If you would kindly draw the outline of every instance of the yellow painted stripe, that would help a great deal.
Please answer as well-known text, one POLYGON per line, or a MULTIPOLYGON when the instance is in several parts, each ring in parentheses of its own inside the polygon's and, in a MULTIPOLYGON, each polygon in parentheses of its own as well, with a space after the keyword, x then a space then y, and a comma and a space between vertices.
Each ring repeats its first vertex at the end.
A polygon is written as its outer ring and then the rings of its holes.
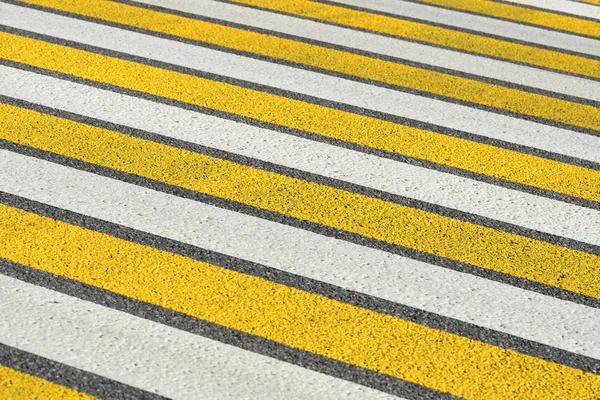
POLYGON ((258 278, 112 237, 0 204, 0 257, 202 319, 291 346, 469 399, 503 398, 518 399, 545 398, 593 399, 600 390, 600 376, 430 328, 258 278))
POLYGON ((419 0, 420 2, 438 5, 459 10, 467 11, 510 20, 517 22, 521 22, 585 35, 600 37, 600 23, 595 22, 571 16, 557 14, 550 11, 537 10, 516 5, 507 4, 486 0, 419 0))
MULTIPOLYGON (((51 400, 62 399, 96 399, 94 397, 54 383, 13 369, 0 365, 0 398, 4 400, 22 400, 45 399, 51 400)), ((0 212, 0 221, 6 215, 3 211, 6 207, 2 206, 4 208, 0 212)))
POLYGON ((275 124, 307 131, 324 136, 422 159, 462 169, 594 201, 600 201, 600 172, 471 141, 321 106, 219 82, 62 46, 7 33, 0 31, 0 57, 93 80, 236 114, 275 124))
POLYGON ((295 15, 307 17, 348 26, 417 40, 467 51, 521 62, 533 65, 599 78, 600 74, 600 61, 510 42, 433 26, 421 23, 402 20, 395 18, 307 0, 231 0, 234 2, 256 6, 266 9, 275 10, 295 15))
POLYGON ((578 0, 580 1, 592 4, 599 5, 600 5, 600 0, 578 0))
POLYGON ((442 73, 308 44, 177 16, 133 7, 119 3, 90 0, 85 2, 66 0, 26 0, 41 4, 84 15, 196 40, 207 42, 227 47, 330 70, 360 77, 428 92, 457 99, 516 112, 591 129, 600 130, 600 108, 535 94, 442 73))
POLYGON ((177 186, 335 228, 456 260, 484 268, 520 277, 590 296, 600 298, 600 257, 598 256, 420 210, 298 179, 189 151, 1 103, 0 114, 5 117, 0 126, 0 138, 46 151, 59 154, 177 186))

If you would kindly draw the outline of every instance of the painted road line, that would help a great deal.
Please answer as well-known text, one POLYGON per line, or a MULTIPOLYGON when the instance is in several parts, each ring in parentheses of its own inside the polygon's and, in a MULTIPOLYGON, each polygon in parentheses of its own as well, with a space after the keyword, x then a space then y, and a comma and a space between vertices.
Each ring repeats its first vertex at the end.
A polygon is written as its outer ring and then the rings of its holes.
POLYGON ((587 4, 600 5, 600 1, 598 0, 570 0, 573 1, 578 2, 582 2, 587 4))
POLYGON ((599 211, 488 184, 453 175, 318 142, 179 108, 12 68, 0 66, 0 73, 4 78, 0 83, 0 94, 81 115, 228 152, 394 194, 407 197, 539 231, 600 246, 600 215, 599 211))
POLYGON ((599 85, 598 81, 591 81, 576 77, 530 67, 426 45, 404 40, 317 22, 239 5, 206 0, 191 3, 184 0, 142 0, 143 4, 169 8, 172 12, 176 11, 186 13, 190 16, 204 16, 217 19, 231 23, 244 25, 248 29, 255 27, 298 40, 316 41, 322 45, 337 46, 348 51, 363 51, 376 57, 386 57, 420 63, 426 67, 431 66, 442 68, 451 73, 461 72, 470 74, 476 78, 482 77, 495 79, 559 93, 567 94, 586 99, 597 100, 600 95, 592 94, 592 87, 586 87, 586 82, 592 85, 599 85))
MULTIPOLYGON (((17 370, 0 365, 0 397, 4 399, 79 399, 94 399, 96 398, 77 391, 17 370)), ((2 327, 6 324, 0 324, 2 327)))
MULTIPOLYGON (((543 27, 568 32, 575 33, 592 37, 600 37, 600 26, 597 22, 589 20, 590 14, 579 15, 587 19, 578 18, 570 15, 562 15, 543 10, 538 10, 519 6, 518 4, 513 4, 486 0, 482 1, 474 0, 419 0, 422 2, 475 13, 543 27)), ((582 5, 573 5, 571 14, 577 13, 577 9, 585 8, 585 12, 592 13, 591 15, 597 15, 597 11, 589 9, 592 7, 582 7, 582 5)), ((529 0, 525 0, 520 3, 525 4, 529 0)))
MULTIPOLYGON (((376 297, 370 297, 357 292, 349 292, 336 284, 335 279, 333 285, 317 281, 311 278, 305 278, 287 270, 293 270, 290 266, 297 262, 298 255, 294 254, 290 257, 294 260, 285 264, 283 270, 279 270, 245 261, 238 258, 233 259, 221 253, 216 254, 200 248, 187 245, 179 241, 174 242, 168 239, 125 227, 121 225, 116 225, 82 215, 76 214, 37 202, 33 202, 22 197, 17 197, 6 194, 2 194, 2 202, 55 219, 98 231, 130 241, 168 251, 230 269, 260 277, 272 281, 325 296, 333 299, 405 319, 437 329, 441 329, 451 333, 454 333, 491 344, 511 349, 537 357, 587 371, 595 372, 599 370, 600 362, 585 355, 581 356, 569 351, 562 351, 558 348, 547 347, 542 344, 522 339, 513 335, 507 335, 468 323, 446 318, 437 314, 413 308, 376 297)), ((502 330, 511 330, 520 324, 510 322, 511 318, 516 317, 514 309, 522 310, 525 317, 518 320, 526 328, 522 330, 526 336, 531 336, 531 332, 536 330, 546 324, 551 334, 538 334, 538 336, 549 337, 552 343, 556 333, 561 347, 565 347, 564 340, 579 340, 574 347, 585 353, 587 346, 595 342, 586 339, 586 336, 594 336, 598 329, 586 323, 569 318, 554 319, 555 316, 560 316, 554 311, 544 314, 544 308, 538 305, 522 307, 531 301, 536 302, 535 295, 533 299, 527 295, 523 296, 509 297, 516 302, 512 305, 503 304, 504 306, 493 308, 491 313, 486 313, 487 306, 482 307, 479 303, 475 306, 469 302, 476 302, 477 291, 485 290, 485 287, 474 289, 468 285, 460 287, 459 291, 448 296, 439 297, 439 293, 434 294, 434 301, 425 303, 425 309, 435 306, 437 302, 441 302, 442 306, 440 309, 447 309, 444 305, 443 300, 454 300, 455 308, 464 307, 469 308, 468 313, 475 312, 476 318, 486 324, 489 318, 493 318, 494 314, 506 310, 509 306, 514 308, 508 312, 510 319, 503 315, 498 322, 502 330), (541 326, 535 319, 530 325, 526 312, 538 312, 537 316, 545 321, 541 326), (518 300, 525 300, 525 304, 517 303, 518 300), (502 324, 508 322, 508 328, 502 324), (554 321, 559 323, 553 325, 554 321), (468 299, 465 306, 465 299, 468 299)), ((373 284, 380 280, 379 285, 372 291, 377 294, 387 291, 382 287, 395 284, 389 279, 400 274, 397 286, 393 286, 391 298, 397 298, 401 290, 417 291, 422 284, 418 282, 425 276, 421 271, 411 276, 402 272, 401 258, 394 263, 392 269, 388 269, 385 265, 383 269, 376 263, 372 265, 364 262, 365 252, 358 252, 362 258, 358 273, 338 273, 337 277, 341 279, 352 278, 358 287, 363 289, 369 285, 371 271, 378 271, 379 278, 373 280, 373 284), (401 281, 402 277, 407 281, 401 281), (390 273, 389 277, 384 275, 390 273), (405 285, 408 289, 401 287, 405 285)), ((253 243, 246 243, 250 240, 243 238, 243 233, 233 227, 226 237, 218 232, 217 237, 223 236, 222 240, 229 241, 243 239, 242 247, 246 247, 246 252, 254 253, 251 257, 260 253, 251 247, 253 243)), ((312 246, 309 251, 314 252, 320 246, 326 250, 316 256, 326 257, 330 254, 335 255, 335 250, 340 241, 334 241, 332 246, 327 247, 327 243, 319 242, 319 246, 312 246)), ((565 311, 571 311, 571 315, 576 315, 580 318, 587 318, 593 315, 583 309, 583 314, 577 313, 578 309, 570 307, 565 307, 555 304, 553 308, 547 310, 560 310, 559 315, 565 311)), ((23 274, 14 269, 7 272, 5 268, 4 273, 39 284, 39 280, 32 280, 27 273, 23 274)), ((172 221, 167 224, 178 230, 191 227, 199 228, 197 224, 180 224, 176 221, 172 221)), ((259 248, 271 243, 276 247, 286 246, 287 242, 273 239, 266 243, 258 242, 259 248)), ((344 264, 345 252, 338 265, 342 271, 354 268, 355 259, 350 261, 348 266, 344 264)), ((277 232, 273 235, 276 239, 279 234, 285 234, 286 230, 273 223, 273 228, 268 233, 277 232)), ((214 216, 214 212, 201 214, 200 223, 205 223, 214 216)), ((510 291, 504 292, 497 290, 493 290, 485 296, 504 295, 511 295, 510 291)), ((438 273, 434 279, 429 279, 423 284, 432 285, 442 278, 438 273)), ((422 290, 417 296, 422 300, 427 300, 422 293, 431 292, 431 288, 436 286, 429 286, 429 289, 422 290)), ((153 213, 158 210, 144 213, 150 216, 149 220, 153 221, 157 219, 153 213)), ((322 261, 318 261, 314 267, 328 267, 322 261)), ((75 293, 79 298, 81 292, 76 288, 73 292, 65 292, 69 294, 75 293)), ((185 214, 193 220, 199 219, 198 215, 185 214)), ((216 231, 223 230, 217 222, 211 222, 217 227, 216 231)), ((496 301, 502 303, 506 300, 501 297, 495 297, 496 301)), ((110 212, 107 220, 114 219, 114 212, 110 212)), ((253 238, 258 235, 256 230, 248 235, 253 238)), ((323 275, 323 273, 318 272, 308 276, 316 276, 323 275)), ((213 235, 209 240, 209 246, 213 246, 210 241, 216 239, 213 235)), ((459 283, 465 284, 466 280, 458 278, 459 283)), ((123 310, 130 312, 130 307, 124 306, 123 310)), ((209 229, 208 225, 204 224, 201 229, 209 229)), ((195 237, 189 236, 194 242, 199 240, 195 237)), ((55 285, 48 286, 43 283, 41 284, 54 289, 55 285)), ((143 216, 139 213, 133 220, 143 216)), ((260 260, 262 262, 271 256, 267 256, 260 260)), ((536 289, 529 285, 525 289, 536 289)), ((578 300, 570 296, 569 301, 578 300)), ((445 283, 438 288, 448 287, 445 283)), ((168 213, 177 212, 173 208, 168 213)), ((593 318, 587 321, 599 321, 593 318)), ((482 286, 487 286, 484 279, 482 286)), ((307 270, 304 265, 300 269, 307 270)), ((247 229, 240 229, 245 233, 247 229)), ((292 246, 295 250, 299 246, 292 246)), ((299 238, 297 234, 293 238, 299 238)), ((257 224, 252 224, 255 228, 257 224)), ((306 261, 304 256, 302 261, 306 261)), ((368 261, 373 261, 371 257, 368 261)), ((427 270, 427 265, 423 268, 427 270)), ((372 386, 378 388, 382 386, 372 386)), ((597 303, 593 306, 598 307, 597 303)))
MULTIPOLYGON (((490 329, 591 358, 600 359, 600 309, 585 306, 407 258, 247 215, 125 183, 120 181, 0 149, 0 187, 1 191, 161 237, 263 265, 270 268, 332 285, 483 327, 488 338, 490 329)), ((155 236, 150 242, 160 243, 155 236)))
MULTIPOLYGON (((162 396, 135 388, 58 362, 6 345, 0 341, 0 365, 53 383, 58 385, 65 386, 72 389, 100 399, 133 399, 166 400, 162 396)), ((14 322, 3 316, 3 328, 18 332, 22 329, 21 320, 14 322)), ((54 399, 57 397, 47 396, 30 396, 16 397, 4 396, 1 398, 18 399, 54 399)), ((22 286, 20 282, 0 275, 0 285, 11 284, 15 281, 17 287, 22 286)), ((0 259, 0 273, 5 270, 4 266, 9 262, 0 259)), ((11 310, 11 314, 16 314, 28 307, 21 305, 19 309, 11 310)), ((9 289, 5 286, 0 288, 0 292, 4 295, 9 289)), ((10 296, 2 296, 4 301, 9 301, 10 296)), ((64 354, 69 345, 65 345, 62 350, 64 354)), ((46 342, 54 339, 46 336, 46 342)))
POLYGON ((579 0, 585 3, 579 2, 560 0, 514 0, 509 2, 518 5, 530 6, 572 15, 600 20, 600 10, 596 7, 588 5, 593 4, 597 5, 600 4, 600 0, 579 0))
MULTIPOLYGON (((7 25, 21 29, 29 29, 41 34, 85 44, 162 62, 169 63, 165 67, 170 68, 174 65, 243 81, 251 84, 264 85, 293 92, 289 97, 300 94, 384 113, 398 117, 427 122, 478 135, 600 163, 600 137, 585 134, 502 115, 495 115, 485 111, 396 91, 336 77, 322 75, 315 72, 298 69, 173 41, 48 14, 0 3, 0 9, 7 18, 7 25), (564 143, 573 143, 567 147, 564 143)), ((528 93, 523 99, 532 103, 536 102, 549 108, 567 106, 561 113, 570 110, 576 111, 590 125, 600 124, 600 108, 589 105, 582 105, 528 93)), ((515 91, 518 100, 525 93, 515 91)))
MULTIPOLYGON (((86 2, 85 7, 60 7, 86 16, 103 17, 111 21, 158 31, 190 39, 201 40, 209 43, 246 51, 361 78, 416 90, 423 95, 430 94, 469 103, 472 108, 482 104, 488 110, 502 114, 506 111, 541 118, 543 122, 551 124, 561 123, 587 129, 600 131, 600 110, 597 106, 581 104, 446 74, 313 45, 220 25, 211 24, 203 21, 132 7, 114 2, 107 4, 114 5, 114 10, 102 2, 94 3, 86 2), (167 24, 165 18, 172 21, 167 24)), ((454 105, 457 111, 448 110, 449 104, 441 100, 424 99, 411 94, 392 93, 390 89, 384 90, 388 95, 403 98, 401 109, 405 109, 409 103, 420 117, 410 117, 408 110, 403 113, 406 117, 421 120, 423 114, 428 115, 430 121, 432 115, 461 115, 460 121, 470 119, 463 114, 474 114, 485 121, 486 125, 494 125, 486 111, 465 109, 464 105, 454 105), (427 108, 444 108, 444 112, 427 112, 427 108)), ((271 66, 274 72, 263 75, 277 78, 274 85, 284 86, 289 80, 284 73, 278 72, 285 67, 263 61, 264 67, 271 66)), ((312 82, 323 91, 338 93, 327 85, 317 84, 316 79, 328 79, 302 70, 306 76, 298 88, 304 87, 307 82, 312 82)), ((77 37, 77 33, 64 28, 59 35, 77 37)), ((19 24, 22 29, 38 31, 28 23, 19 24)), ((214 71, 220 71, 222 64, 213 62, 210 69, 214 71)), ((13 26, 18 19, 8 15, 8 26, 13 26)), ((103 42, 111 49, 113 40, 108 38, 103 42)), ((508 119, 504 114, 494 118, 499 120, 508 119)), ((447 122, 438 121, 433 123, 448 126, 447 122)), ((128 46, 127 53, 136 52, 128 46)), ((59 5, 50 0, 47 5, 59 5)), ((298 91, 295 84, 291 91, 298 91)), ((197 50, 189 45, 190 51, 197 50)), ((56 25, 47 21, 46 25, 56 25)), ((170 46, 169 42, 164 42, 165 46, 170 46)), ((332 87, 340 85, 332 82, 332 87)), ((345 82, 347 87, 351 82, 345 82)), ((393 103, 387 100, 385 104, 393 103)), ((95 28, 101 30, 102 26, 95 28)))
POLYGON ((325 3, 302 0, 291 0, 284 2, 279 2, 272 0, 235 0, 235 3, 250 5, 286 13, 373 32, 406 38, 469 52, 555 70, 595 78, 600 78, 600 61, 573 55, 566 54, 520 44, 434 26, 424 23, 402 20, 388 16, 342 6, 337 3, 325 3))
MULTIPOLYGON (((414 159, 398 153, 391 153, 387 151, 350 142, 345 142, 325 136, 320 136, 313 133, 262 122, 249 118, 212 109, 207 109, 200 106, 150 94, 127 89, 104 83, 84 79, 73 76, 31 66, 12 62, 5 60, 0 60, 0 64, 13 68, 53 77, 58 76, 62 80, 84 84, 88 86, 104 89, 134 97, 149 99, 158 103, 171 105, 180 108, 210 115, 216 115, 222 118, 256 126, 265 127, 270 130, 284 133, 355 150, 360 152, 415 165, 476 180, 511 189, 533 194, 591 208, 598 209, 600 205, 595 202, 510 181, 455 168, 425 160, 414 159)), ((566 158, 562 156, 558 159, 594 169, 595 164, 587 164, 581 159, 566 158)), ((541 153, 551 159, 559 157, 550 153, 541 153)))
MULTIPOLYGON (((600 360, 595 359, 487 329, 427 312, 344 289, 339 287, 231 257, 114 224, 5 193, 0 193, 0 202, 23 210, 146 246, 173 253, 199 261, 271 281, 359 307, 388 315, 492 345, 512 350, 535 357, 596 374, 600 369, 600 360)), ((283 347, 271 342, 196 320, 191 317, 96 288, 5 260, 0 263, 0 273, 86 300, 105 305, 170 326, 299 365, 340 378, 359 383, 392 394, 403 394, 402 385, 408 384, 357 367, 324 358, 318 355, 283 347), (364 379, 357 376, 358 371, 364 379)))
MULTIPOLYGON (((156 382, 148 383, 146 377, 162 376, 159 380, 169 379, 170 387, 175 382, 183 381, 187 388, 168 389, 179 394, 173 398, 196 398, 187 392, 194 391, 202 393, 209 390, 225 396, 214 398, 279 398, 270 393, 261 395, 262 390, 280 390, 285 394, 296 395, 301 399, 309 399, 322 393, 326 399, 339 398, 328 394, 329 387, 352 399, 361 398, 389 399, 407 395, 414 397, 452 400, 456 398, 416 384, 284 345, 267 339, 198 319, 188 315, 111 292, 57 275, 5 260, 0 258, 0 273, 19 280, 105 307, 110 311, 121 311, 127 316, 135 317, 201 337, 200 343, 192 338, 191 346, 203 348, 189 352, 193 362, 203 362, 203 358, 237 356, 243 364, 257 360, 253 368, 221 368, 221 364, 230 363, 227 358, 209 361, 204 365, 210 369, 195 366, 183 373, 178 365, 167 365, 181 357, 168 354, 171 350, 181 350, 182 355, 187 354, 186 349, 179 346, 164 346, 171 340, 169 335, 159 347, 154 339, 151 344, 167 351, 148 350, 147 346, 139 346, 145 351, 155 351, 162 360, 162 366, 171 367, 176 373, 148 373, 136 370, 136 366, 128 366, 126 374, 142 373, 141 383, 151 387, 156 386, 156 382), (281 361, 281 373, 272 372, 273 377, 267 375, 261 383, 252 381, 264 377, 253 369, 265 366, 268 373, 281 361), (188 379, 214 379, 214 383, 229 385, 233 388, 212 388, 210 383, 202 382, 187 384, 188 379), (240 374, 240 381, 229 384, 229 380, 236 379, 238 375, 211 378, 220 369, 224 373, 240 374), (306 369, 310 372, 289 377, 297 371, 288 364, 306 369), (305 378, 315 382, 301 383, 296 380, 305 378), (239 393, 245 394, 254 393, 249 397, 238 397, 239 393), (289 388, 297 384, 303 388, 296 390, 289 388), (195 376, 203 372, 207 376, 195 376), (319 385, 326 385, 331 382, 325 389, 319 385), (245 354, 244 350, 255 354, 245 354), (180 393, 188 393, 185 397, 180 393)), ((103 381, 98 384, 88 381, 85 385, 92 385, 92 390, 97 394, 99 385, 121 386, 130 389, 106 395, 99 394, 99 398, 155 399, 164 397, 106 378, 0 344, 0 348, 10 349, 10 353, 25 354, 17 362, 24 360, 30 362, 42 359, 51 364, 58 364, 63 372, 67 368, 103 381), (127 397, 132 391, 143 392, 145 396, 140 394, 127 397)), ((152 357, 140 357, 142 366, 152 366, 152 357)), ((113 345, 120 340, 117 336, 111 341, 113 345)), ((78 337, 69 334, 68 340, 78 337)), ((40 367, 38 363, 34 368, 38 372, 40 367)), ((174 340, 175 344, 180 344, 181 340, 174 340)), ((583 365, 585 372, 590 369, 583 365)), ((127 346, 131 340, 125 340, 127 346)))
POLYGON ((189 151, 9 105, 1 105, 0 109, 7 118, 3 125, 2 138, 19 144, 62 155, 219 198, 322 225, 381 241, 450 259, 600 299, 600 278, 595 272, 600 261, 598 256, 447 217, 370 197, 298 179, 189 151), (552 270, 547 270, 546 265, 554 265, 552 270), (110 153, 104 152, 108 148, 112 149, 110 153))
POLYGON ((1 232, 6 245, 0 250, 3 258, 183 313, 201 319, 331 358, 465 398, 502 397, 522 398, 560 396, 589 398, 600 389, 600 376, 426 327, 254 277, 94 232, 10 207, 2 206, 1 232), (520 392, 516 394, 513 387, 520 387, 520 392), (59 255, 54 248, 64 249, 59 255), (431 372, 423 375, 423 368, 431 372))
POLYGON ((220 20, 232 24, 240 24, 249 30, 256 29, 272 31, 270 33, 297 40, 302 40, 343 50, 401 62, 417 63, 424 68, 437 68, 452 74, 457 73, 479 79, 494 79, 504 85, 512 83, 529 87, 591 100, 600 101, 600 82, 562 74, 549 71, 445 49, 342 27, 238 5, 209 0, 202 0, 191 2, 184 0, 142 0, 143 4, 169 8, 172 12, 177 11, 185 13, 191 17, 201 16, 220 20))
MULTIPOLYGON (((0 242, 9 244, 0 249, 0 273, 73 296, 76 287, 88 291, 77 298, 84 300, 94 293, 121 304, 116 309, 127 310, 127 304, 136 304, 146 311, 162 311, 151 320, 177 329, 179 323, 212 327, 238 339, 238 347, 286 361, 283 356, 252 347, 253 342, 288 350, 294 365, 311 368, 310 360, 321 359, 346 368, 331 375, 344 379, 352 371, 382 378, 379 382, 395 380, 398 385, 418 385, 438 392, 425 396, 406 390, 413 397, 435 397, 443 392, 466 398, 509 397, 518 386, 520 398, 591 397, 600 391, 600 360, 572 353, 444 317, 339 288, 327 293, 327 284, 298 276, 295 282, 285 273, 159 237, 0 192, 0 242), (183 317, 178 323, 161 322, 160 318, 177 318, 183 317)), ((523 288, 570 301, 577 307, 600 309, 600 277, 593 275, 600 263, 598 250, 580 251, 479 224, 458 214, 450 219, 440 207, 432 210, 396 197, 387 202, 385 196, 349 185, 346 191, 340 182, 303 173, 245 158, 98 121, 93 121, 2 97, 10 106, 0 106, 0 114, 7 117, 0 129, 0 147, 35 160, 45 160, 68 171, 77 170, 144 188, 251 216, 367 246, 378 241, 377 248, 462 271, 483 277, 487 273, 523 288), (523 261, 526 271, 493 271, 500 253, 501 268, 508 269, 523 261), (471 259, 458 244, 476 249, 471 259)), ((85 62, 90 53, 172 73, 176 79, 161 84, 185 92, 185 79, 195 79, 187 83, 211 81, 227 91, 232 87, 271 96, 274 101, 289 100, 371 120, 402 124, 399 119, 352 108, 312 99, 255 85, 99 49, 81 49, 84 56, 61 59, 56 63, 85 62)), ((3 59, 5 65, 99 88, 103 83, 3 59)), ((67 54, 79 45, 8 28, 14 34, 60 45, 67 54)), ((194 111, 200 106, 157 97, 149 93, 146 99, 194 111)), ((238 117, 208 107, 200 112, 233 120, 238 117)), ((143 74, 120 76, 124 81, 150 78, 143 74)), ((134 89, 122 90, 108 83, 104 88, 129 95, 134 89)), ((600 172, 592 163, 579 165, 582 171, 600 172)), ((85 73, 103 63, 80 67, 85 73)), ((117 68, 108 74, 135 71, 117 68)), ((247 108, 253 96, 241 100, 247 108)), ((249 125, 249 116, 238 119, 249 125)), ((361 384, 356 375, 348 380, 361 384)), ((306 138, 310 133, 292 132, 306 138)), ((323 114, 312 121, 323 122, 323 114)), ((215 339, 214 332, 203 337, 215 339)))
POLYGON ((282 398, 307 399, 314 398, 333 399, 340 398, 361 399, 365 398, 384 399, 392 396, 362 386, 187 332, 34 285, 0 274, 0 288, 3 300, 0 307, 5 323, 0 326, 0 342, 70 366, 173 399, 208 398, 282 398))
POLYGON ((243 88, 202 78, 44 42, 7 33, 0 33, 0 53, 4 58, 31 65, 74 75, 82 78, 120 86, 130 89, 236 114, 270 123, 315 133, 319 135, 427 160, 466 170, 549 190, 597 202, 600 198, 598 171, 516 152, 381 120, 243 88), (471 154, 466 159, 462 154, 471 154))
MULTIPOLYGON (((376 103, 375 110, 475 133, 477 129, 447 117, 439 110, 445 106, 448 114, 460 114, 460 121, 479 122, 484 119, 488 125, 501 125, 502 129, 510 131, 514 129, 539 131, 538 124, 528 120, 533 119, 545 124, 560 126, 566 124, 566 129, 600 130, 600 112, 596 103, 574 98, 556 98, 546 92, 534 93, 394 63, 349 53, 286 40, 286 42, 309 47, 301 49, 290 48, 288 52, 278 45, 270 51, 267 42, 261 47, 263 54, 272 54, 280 59, 269 58, 265 61, 217 51, 188 44, 108 27, 5 4, 6 14, 5 25, 37 33, 55 36, 87 45, 97 46, 187 67, 234 77, 275 87, 368 108, 368 104, 376 103), (372 98, 385 96, 402 103, 401 107, 382 107, 372 99, 352 102, 328 89, 328 80, 336 87, 343 85, 342 89, 361 93, 372 91, 372 98), (81 37, 78 29, 105 32, 106 37, 98 38, 90 34, 81 37), (213 58, 224 58, 235 65, 224 69, 213 58), (329 60, 323 63, 302 60, 316 56, 329 60), (246 68, 270 71, 257 78, 257 72, 245 72, 246 68), (181 49, 196 56, 176 57, 181 49), (306 83, 321 80, 325 83, 320 83, 305 89, 306 83), (373 88, 360 82, 393 88, 373 88), (444 88, 434 90, 431 82, 436 82, 444 88), (152 51, 154 46, 165 48, 164 52, 152 51), (525 119, 525 121, 516 121, 505 114, 525 119), (136 44, 126 42, 125 38, 135 38, 136 44), (291 67, 309 68, 313 71, 300 70, 291 67), (316 72, 335 75, 324 77, 316 72), (299 79, 305 81, 304 85, 294 82, 299 79), (443 116, 432 117, 427 111, 443 116), (56 27, 57 22, 62 22, 65 27, 56 27), (418 94, 400 93, 396 90, 406 91, 418 94), (279 65, 282 58, 287 66, 279 65), (242 64, 257 65, 252 68, 242 64), (360 81, 350 83, 347 79, 360 81), (501 114, 490 116, 489 112, 501 114)), ((254 53, 242 54, 253 57, 254 53)), ((226 52, 231 49, 218 48, 226 52)))
MULTIPOLYGON (((61 17, 26 9, 0 4, 0 8, 8 17, 8 25, 20 28, 28 28, 37 32, 82 43, 168 63, 164 68, 170 68, 174 65, 242 80, 247 86, 258 85, 268 85, 275 94, 280 94, 279 88, 294 93, 283 93, 289 97, 297 97, 302 94, 318 98, 311 101, 318 103, 319 99, 333 101, 352 106, 384 113, 393 116, 427 122, 490 138, 600 163, 600 138, 569 130, 488 112, 459 105, 348 80, 235 55, 182 43, 61 17), (574 143, 565 147, 564 143, 574 143), (23 23, 9 21, 28 21, 23 23)), ((538 97, 549 101, 539 103, 550 107, 555 102, 577 108, 582 120, 588 121, 590 125, 600 124, 600 109, 589 105, 576 104, 532 94, 531 103, 538 97)), ((261 86, 257 89, 269 90, 261 86)))
POLYGON ((453 27, 476 34, 491 35, 500 39, 513 39, 526 44, 535 44, 548 47, 600 57, 600 50, 597 40, 589 38, 512 22, 454 10, 429 5, 418 2, 399 0, 371 0, 367 1, 351 0, 342 0, 337 2, 349 5, 387 13, 394 16, 404 17, 426 21, 452 28, 453 27))

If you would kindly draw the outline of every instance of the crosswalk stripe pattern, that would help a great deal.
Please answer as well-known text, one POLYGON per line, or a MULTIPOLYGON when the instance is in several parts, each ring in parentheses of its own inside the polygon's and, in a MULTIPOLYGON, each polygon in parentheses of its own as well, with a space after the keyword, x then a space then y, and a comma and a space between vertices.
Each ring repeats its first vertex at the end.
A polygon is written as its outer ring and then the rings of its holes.
POLYGON ((94 397, 37 377, 23 372, 0 365, 0 394, 3 398, 10 399, 44 398, 81 399, 94 399, 94 397))
MULTIPOLYGON (((591 4, 600 5, 600 1, 596 0, 581 0, 582 2, 591 4)), ((542 5, 541 5, 542 7, 544 6, 542 5)), ((584 15, 585 17, 585 14, 584 15)))
POLYGON ((600 371, 600 8, 593 1, 299 0, 0 0, 0 290, 4 323, 0 325, 0 396, 11 398, 336 398, 599 399, 600 371))
MULTIPOLYGON (((498 10, 504 9, 507 14, 512 9, 511 18, 525 22, 532 22, 537 17, 553 19, 557 16, 547 11, 552 11, 556 14, 562 14, 567 16, 582 17, 589 19, 598 19, 599 13, 599 9, 583 4, 574 4, 569 0, 518 0, 514 1, 488 1, 483 7, 497 7, 498 10), (493 2, 506 4, 505 8, 493 2)), ((473 7, 474 2, 470 1, 463 1, 453 6, 462 7, 473 7)), ((548 21, 537 20, 540 25, 551 27, 552 20, 548 21)), ((431 2, 438 2, 447 6, 454 7, 443 0, 432 0, 431 2)), ((598 0, 585 0, 585 2, 593 4, 598 4, 598 0)), ((426 3, 430 0, 422 0, 426 3)))
MULTIPOLYGON (((542 9, 535 8, 542 3, 548 3, 535 0, 530 0, 520 1, 520 4, 508 2, 502 2, 490 0, 483 1, 467 0, 452 1, 446 0, 421 0, 422 2, 471 12, 545 27, 558 30, 596 37, 600 36, 600 30, 594 22, 568 15, 561 15, 557 13, 552 13, 542 9)), ((556 12, 570 9, 567 7, 556 6, 552 8, 556 12)), ((579 14, 578 17, 590 17, 590 15, 579 14)))
MULTIPOLYGON (((301 16, 312 18, 355 28, 369 30, 394 36, 401 36, 426 43, 453 48, 473 53, 502 58, 509 60, 599 79, 600 75, 596 61, 587 58, 533 47, 439 27, 419 22, 399 20, 396 16, 390 16, 368 12, 366 8, 355 9, 347 8, 328 3, 310 2, 308 6, 301 0, 285 2, 278 2, 271 0, 239 0, 240 3, 257 6, 301 16)), ((598 36, 598 29, 595 23, 589 22, 591 26, 588 33, 593 36, 598 36)), ((577 25, 586 23, 588 21, 578 21, 577 25)), ((565 25, 574 23, 565 21, 565 25)), ((486 3, 495 3, 490 0, 486 3)))

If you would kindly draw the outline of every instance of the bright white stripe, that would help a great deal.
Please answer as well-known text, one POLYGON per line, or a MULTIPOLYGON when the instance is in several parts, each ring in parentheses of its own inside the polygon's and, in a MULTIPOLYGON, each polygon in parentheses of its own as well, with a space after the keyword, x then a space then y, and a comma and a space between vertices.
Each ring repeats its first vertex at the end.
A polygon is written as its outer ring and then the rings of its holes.
POLYGON ((390 13, 394 15, 414 18, 455 27, 524 41, 592 55, 600 56, 600 46, 597 40, 588 38, 511 22, 432 6, 426 4, 397 0, 336 0, 337 3, 390 13))
POLYGON ((159 192, 0 149, 0 190, 34 200, 125 226, 328 283, 471 323, 591 357, 600 358, 600 309, 588 307, 452 270, 443 268, 270 221, 159 192))
POLYGON ((578 206, 444 173, 293 136, 271 131, 170 106, 41 75, 0 66, 0 71, 5 78, 0 84, 0 93, 31 102, 123 125, 305 171, 420 200, 553 234, 593 244, 600 245, 600 211, 578 206))
POLYGON ((362 399, 366 398, 391 399, 396 397, 265 356, 254 353, 73 297, 2 275, 0 275, 0 312, 2 319, 0 326, 0 342, 7 345, 89 372, 174 399, 337 399, 341 398, 362 399))
POLYGON ((303 94, 439 125, 466 132, 593 161, 600 162, 600 138, 585 134, 482 110, 380 87, 246 57, 92 23, 4 4, 0 9, 7 19, 7 25, 40 33, 199 70, 287 90, 303 94))
POLYGON ((600 101, 600 83, 584 79, 478 56, 383 36, 269 12, 208 0, 199 0, 191 2, 186 0, 141 0, 140 2, 164 7, 279 32, 333 44, 449 69, 551 91, 593 100, 600 101))
POLYGON ((508 0, 512 3, 531 6, 549 10, 556 11, 578 16, 589 18, 594 18, 600 20, 600 8, 591 4, 586 4, 573 1, 559 0, 508 0))

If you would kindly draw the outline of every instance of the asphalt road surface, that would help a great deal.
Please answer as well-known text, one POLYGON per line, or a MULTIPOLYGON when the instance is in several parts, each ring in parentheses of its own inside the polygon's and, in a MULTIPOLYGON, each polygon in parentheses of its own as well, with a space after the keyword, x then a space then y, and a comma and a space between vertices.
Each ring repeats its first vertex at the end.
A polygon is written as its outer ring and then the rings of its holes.
POLYGON ((600 399, 600 0, 0 0, 0 399, 451 399, 600 399))

